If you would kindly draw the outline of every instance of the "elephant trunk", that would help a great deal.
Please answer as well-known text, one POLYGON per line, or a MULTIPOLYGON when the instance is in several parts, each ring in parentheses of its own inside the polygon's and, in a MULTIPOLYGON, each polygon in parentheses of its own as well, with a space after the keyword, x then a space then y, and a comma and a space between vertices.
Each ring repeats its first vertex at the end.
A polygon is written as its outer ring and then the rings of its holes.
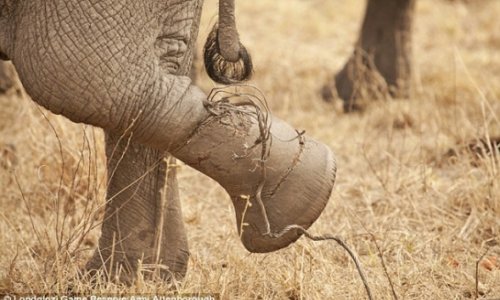
MULTIPOLYGON (((192 85, 181 103, 191 107, 190 111, 204 110, 204 116, 190 134, 179 139, 183 144, 170 145, 168 151, 187 164, 214 179, 228 192, 235 208, 238 232, 245 247, 252 252, 268 252, 277 250, 287 246, 299 238, 301 233, 297 231, 291 231, 277 238, 273 237, 290 225, 299 225, 307 229, 317 219, 327 204, 335 181, 336 167, 334 156, 328 147, 305 136, 283 121, 272 116, 244 97, 240 97, 239 102, 232 104, 227 97, 217 101, 209 100, 192 85)), ((171 129, 164 128, 167 132, 171 129)))

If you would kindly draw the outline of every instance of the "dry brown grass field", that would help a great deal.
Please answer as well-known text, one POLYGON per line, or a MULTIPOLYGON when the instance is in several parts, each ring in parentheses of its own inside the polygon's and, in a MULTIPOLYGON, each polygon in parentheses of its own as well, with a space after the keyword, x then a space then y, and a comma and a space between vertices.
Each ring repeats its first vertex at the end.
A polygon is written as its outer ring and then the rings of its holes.
MULTIPOLYGON (((238 24, 243 42, 252 54, 256 69, 251 83, 263 92, 274 114, 329 145, 337 155, 338 177, 330 202, 322 215, 309 231, 316 234, 328 233, 342 237, 358 254, 376 299, 392 299, 389 277, 399 299, 475 299, 477 280, 479 298, 500 300, 500 154, 486 146, 472 148, 468 145, 500 135, 500 0, 457 1, 418 0, 414 35, 415 63, 418 72, 416 96, 409 100, 376 101, 362 113, 344 114, 339 103, 333 105, 322 102, 318 92, 325 79, 341 67, 350 54, 359 29, 365 1, 315 0, 237 1, 238 24), (380 256, 385 260, 386 274, 380 256)), ((106 185, 102 134, 100 130, 71 122, 40 109, 22 91, 0 96, 0 293, 161 293, 173 289, 162 283, 138 279, 131 287, 100 281, 94 284, 78 279, 78 273, 96 244, 106 185)), ((226 193, 212 180, 183 165, 179 175, 184 216, 187 227, 191 255, 187 277, 175 288, 182 293, 219 293, 222 299, 365 299, 366 294, 354 265, 343 249, 333 242, 312 242, 303 238, 286 249, 271 254, 251 254, 245 250, 238 239, 232 205, 226 193)), ((201 48, 217 13, 215 0, 206 1, 199 38, 201 48)), ((200 84, 206 92, 215 87, 197 62, 200 84)))

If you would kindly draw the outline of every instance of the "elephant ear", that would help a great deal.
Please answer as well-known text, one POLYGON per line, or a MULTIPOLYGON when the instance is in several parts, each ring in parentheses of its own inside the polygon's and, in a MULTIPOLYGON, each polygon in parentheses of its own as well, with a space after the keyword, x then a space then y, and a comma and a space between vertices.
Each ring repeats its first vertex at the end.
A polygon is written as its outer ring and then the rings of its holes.
POLYGON ((253 71, 253 66, 250 54, 240 42, 238 33, 236 27, 234 11, 234 0, 219 0, 219 22, 214 25, 208 37, 204 47, 204 62, 206 70, 211 79, 218 83, 225 84, 233 84, 250 79, 253 71))

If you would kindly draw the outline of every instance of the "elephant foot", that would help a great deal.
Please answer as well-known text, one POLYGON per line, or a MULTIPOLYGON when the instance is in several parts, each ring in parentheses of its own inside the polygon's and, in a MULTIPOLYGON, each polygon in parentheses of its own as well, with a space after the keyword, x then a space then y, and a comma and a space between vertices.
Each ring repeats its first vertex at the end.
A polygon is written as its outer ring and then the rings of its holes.
MULTIPOLYGON (((162 252, 160 255, 155 257, 153 251, 139 251, 133 252, 129 250, 125 254, 121 251, 103 251, 97 248, 93 255, 87 262, 82 273, 88 279, 92 282, 96 282, 99 276, 107 281, 130 285, 140 276, 148 280, 160 280, 169 283, 181 281, 185 276, 187 269, 189 254, 188 250, 179 251, 173 258, 171 252, 167 250, 162 252)), ((151 248, 149 244, 144 244, 143 250, 151 248)))
POLYGON ((343 108, 345 112, 351 112, 362 111, 374 100, 385 100, 394 96, 397 91, 396 87, 389 85, 384 77, 379 71, 375 65, 372 58, 360 49, 356 49, 341 71, 340 70, 333 78, 328 80, 323 86, 320 93, 324 101, 331 102, 338 98, 343 101, 343 108))
MULTIPOLYGON (((153 230, 144 228, 140 229, 141 224, 138 224, 138 232, 130 232, 126 237, 122 235, 119 230, 113 232, 115 237, 109 237, 110 228, 104 228, 99 244, 99 248, 95 250, 93 255, 87 262, 83 273, 94 280, 99 276, 103 276, 107 281, 124 283, 130 286, 139 275, 148 280, 161 280, 167 282, 174 282, 181 281, 184 277, 186 273, 188 264, 189 254, 186 237, 182 235, 173 236, 178 229, 178 225, 171 218, 170 221, 162 225, 163 229, 159 231, 155 232, 153 230), (157 234, 161 234, 160 239, 157 234)), ((167 215, 173 211, 168 211, 167 215)))
POLYGON ((320 92, 321 97, 324 101, 328 103, 332 103, 338 97, 336 94, 336 90, 335 85, 328 81, 321 87, 320 92))
POLYGON ((346 113, 363 111, 368 104, 366 100, 362 99, 360 94, 355 96, 353 89, 353 81, 348 77, 344 74, 338 74, 333 80, 329 81, 322 86, 319 92, 323 101, 328 103, 332 103, 337 100, 342 101, 342 105, 343 109, 346 113))
POLYGON ((96 249, 93 255, 86 264, 83 273, 85 278, 94 283, 99 282, 98 278, 103 278, 107 281, 126 284, 126 285, 130 285, 135 281, 137 270, 137 260, 132 257, 128 258, 124 255, 118 255, 116 252, 113 256, 110 251, 103 251, 96 249))

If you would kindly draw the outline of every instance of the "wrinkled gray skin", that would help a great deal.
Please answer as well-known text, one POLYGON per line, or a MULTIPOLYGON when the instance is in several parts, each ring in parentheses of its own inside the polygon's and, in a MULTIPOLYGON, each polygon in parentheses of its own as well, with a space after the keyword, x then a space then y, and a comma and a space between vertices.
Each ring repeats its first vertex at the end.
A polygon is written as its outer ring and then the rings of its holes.
POLYGON ((54 0, 50 1, 13 1, 13 11, 6 17, 2 15, 0 39, 1 51, 12 60, 27 91, 37 102, 55 113, 64 115, 74 122, 82 122, 103 128, 108 132, 122 135, 131 125, 130 120, 134 120, 134 140, 161 149, 171 148, 177 139, 164 136, 184 136, 197 126, 196 120, 189 126, 183 127, 176 132, 168 133, 158 129, 173 127, 165 124, 190 122, 184 118, 187 114, 205 113, 201 105, 181 112, 177 108, 177 114, 168 114, 174 105, 187 96, 205 98, 199 89, 191 85, 189 78, 177 75, 178 70, 191 60, 192 43, 197 33, 201 1, 134 1, 130 0, 114 1, 70 1, 54 0), (167 102, 162 99, 176 99, 167 102))
MULTIPOLYGON (((11 59, 27 92, 39 104, 74 121, 101 127, 105 131, 109 181, 107 201, 99 248, 86 266, 92 270, 107 266, 107 274, 114 276, 120 271, 120 280, 132 280, 140 260, 163 278, 181 278, 186 272, 188 253, 185 230, 183 226, 174 167, 170 169, 163 157, 168 152, 219 182, 231 196, 243 245, 251 252, 269 252, 285 247, 300 237, 301 231, 291 230, 277 234, 293 223, 308 228, 318 217, 329 199, 335 178, 336 168, 334 157, 328 147, 302 135, 286 123, 271 116, 264 121, 258 115, 258 109, 249 104, 238 105, 209 102, 201 90, 192 84, 187 75, 191 65, 194 43, 198 30, 202 0, 165 0, 161 1, 113 0, 51 0, 39 1, 17 0, 0 0, 0 57, 11 59), (265 155, 266 143, 264 131, 272 138, 272 149, 265 155), (252 206, 246 207, 246 198, 252 206)), ((226 61, 233 61, 245 53, 234 28, 225 28, 234 26, 234 0, 221 0, 221 17, 216 47, 226 61)))
POLYGON ((145 263, 159 262, 170 269, 161 276, 168 277, 172 274, 182 277, 186 270, 188 254, 186 235, 183 227, 174 167, 168 174, 169 188, 164 188, 166 167, 164 150, 171 148, 176 140, 190 133, 205 112, 201 104, 204 94, 185 77, 190 68, 194 43, 198 30, 202 1, 138 1, 134 0, 76 1, 59 0, 35 1, 20 1, 0 0, 0 57, 11 59, 28 94, 37 102, 57 114, 61 114, 75 122, 82 122, 103 128, 107 134, 106 147, 110 179, 105 217, 99 244, 100 248, 88 264, 89 269, 97 268, 105 262, 111 264, 109 257, 114 242, 116 249, 125 248, 113 260, 123 262, 125 273, 133 274, 138 258, 145 263), (200 105, 173 114, 169 113, 177 103, 192 97, 200 97, 200 105), (192 122, 175 133, 164 128, 177 128, 167 124, 192 122), (132 142, 128 147, 128 137, 119 138, 127 131, 133 131, 132 142), (142 175, 143 179, 135 183, 142 175))

